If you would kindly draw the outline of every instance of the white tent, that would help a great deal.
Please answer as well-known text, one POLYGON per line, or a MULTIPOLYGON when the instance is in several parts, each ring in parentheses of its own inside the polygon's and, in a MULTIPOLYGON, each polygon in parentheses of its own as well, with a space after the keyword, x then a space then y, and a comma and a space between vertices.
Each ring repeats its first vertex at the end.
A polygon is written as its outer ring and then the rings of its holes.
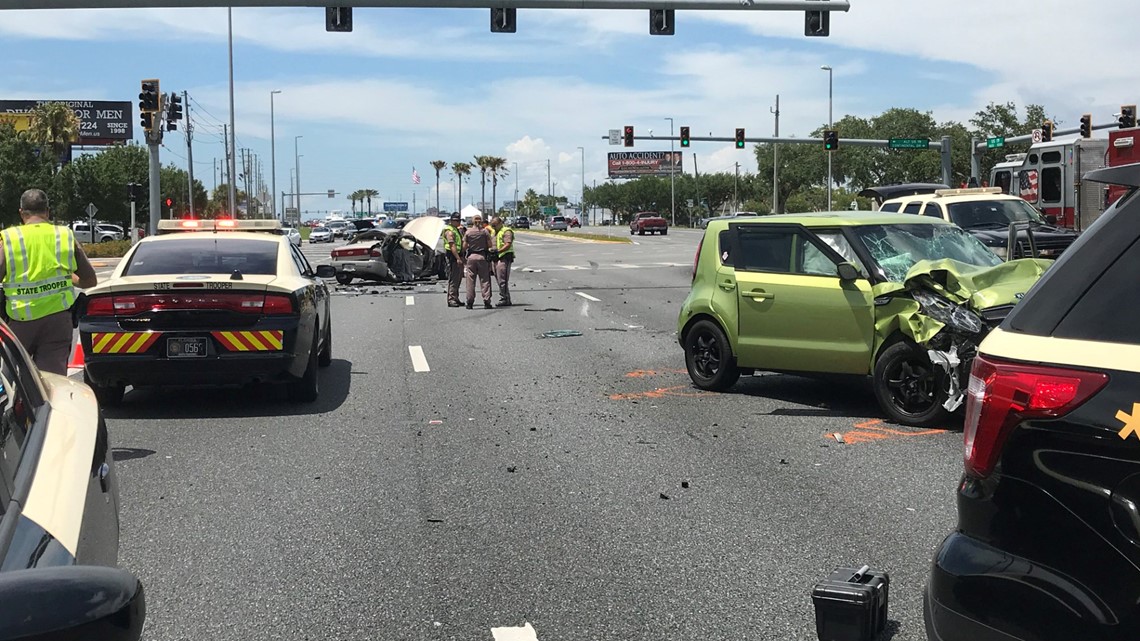
POLYGON ((470 204, 462 209, 460 213, 463 220, 465 221, 472 218, 476 215, 483 215, 480 209, 470 204))

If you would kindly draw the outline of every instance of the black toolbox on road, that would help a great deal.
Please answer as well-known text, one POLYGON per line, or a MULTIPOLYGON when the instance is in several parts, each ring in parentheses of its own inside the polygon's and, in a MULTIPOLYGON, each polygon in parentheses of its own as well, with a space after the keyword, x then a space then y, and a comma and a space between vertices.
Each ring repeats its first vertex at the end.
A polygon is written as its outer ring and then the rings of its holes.
POLYGON ((871 571, 867 565, 860 568, 837 567, 827 578, 816 584, 812 592, 816 618, 817 635, 820 641, 870 641, 878 636, 885 628, 887 619, 889 579, 888 573, 871 571))

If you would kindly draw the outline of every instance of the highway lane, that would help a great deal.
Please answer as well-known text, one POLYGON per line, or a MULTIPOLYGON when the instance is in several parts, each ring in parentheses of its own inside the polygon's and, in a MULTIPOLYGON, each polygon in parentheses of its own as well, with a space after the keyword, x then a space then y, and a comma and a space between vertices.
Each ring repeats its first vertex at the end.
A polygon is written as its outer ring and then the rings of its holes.
MULTIPOLYGON (((287 404, 276 389, 168 390, 130 392, 123 407, 106 411, 122 482, 122 564, 140 575, 148 589, 148 638, 157 639, 491 639, 491 628, 531 624, 539 639, 815 638, 810 588, 835 565, 867 563, 892 573, 891 616, 895 639, 923 639, 919 591, 934 547, 954 523, 953 491, 961 469, 961 431, 907 430, 881 424, 868 385, 779 375, 745 378, 728 394, 705 394, 690 387, 674 332, 677 309, 686 292, 695 240, 672 234, 636 245, 585 243, 521 234, 513 309, 447 309, 441 286, 342 288, 334 298, 334 364, 322 373, 322 397, 312 406, 287 404), (537 338, 545 330, 574 329, 583 336, 537 338)), ((311 260, 326 257, 330 247, 305 245, 311 260)))

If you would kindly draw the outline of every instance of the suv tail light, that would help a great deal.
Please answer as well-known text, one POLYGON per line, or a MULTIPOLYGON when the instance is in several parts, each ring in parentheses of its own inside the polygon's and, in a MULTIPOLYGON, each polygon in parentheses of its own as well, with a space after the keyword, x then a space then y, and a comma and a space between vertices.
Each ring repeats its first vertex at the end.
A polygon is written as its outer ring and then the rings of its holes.
POLYGON ((694 259, 691 281, 695 281, 700 255, 702 250, 704 237, 702 237, 698 244, 698 247, 695 254, 694 259))
POLYGON ((1108 380, 1107 374, 1049 366, 1019 364, 978 356, 974 360, 968 385, 964 428, 965 466, 967 473, 979 478, 986 478, 993 472, 1009 434, 1021 421, 1037 418, 1056 418, 1068 414, 1102 389, 1108 380))

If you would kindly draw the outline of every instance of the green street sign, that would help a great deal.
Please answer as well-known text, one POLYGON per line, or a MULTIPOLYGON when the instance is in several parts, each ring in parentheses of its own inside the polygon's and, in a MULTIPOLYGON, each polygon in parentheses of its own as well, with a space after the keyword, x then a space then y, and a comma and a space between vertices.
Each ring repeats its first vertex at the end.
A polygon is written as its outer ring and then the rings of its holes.
POLYGON ((890 138, 888 146, 891 149, 929 149, 930 140, 926 138, 890 138))
POLYGON ((544 206, 543 209, 543 215, 549 215, 553 216, 558 214, 558 208, 555 206, 544 206))
POLYGON ((991 137, 987 139, 987 148, 990 149, 1000 148, 1004 146, 1004 137, 991 137))

